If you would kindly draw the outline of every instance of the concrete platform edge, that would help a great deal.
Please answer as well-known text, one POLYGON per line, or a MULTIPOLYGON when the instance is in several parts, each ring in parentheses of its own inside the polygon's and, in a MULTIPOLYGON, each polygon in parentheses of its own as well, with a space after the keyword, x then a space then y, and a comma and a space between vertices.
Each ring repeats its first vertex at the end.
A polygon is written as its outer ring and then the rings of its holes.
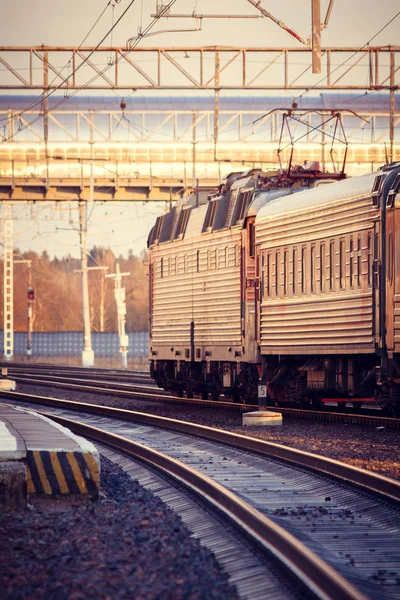
MULTIPOLYGON (((23 465, 24 475, 20 485, 25 494, 25 504, 28 495, 32 494, 56 496, 76 495, 92 497, 97 497, 100 485, 100 455, 93 443, 72 433, 71 431, 48 418, 33 411, 18 407, 12 406, 16 411, 29 414, 48 423, 62 434, 74 441, 75 448, 67 450, 61 447, 46 449, 40 447, 40 441, 26 448, 26 457, 17 456, 7 457, 5 461, 0 462, 0 482, 1 480, 1 465, 23 465)), ((4 468, 6 478, 10 481, 10 498, 15 495, 14 491, 15 484, 13 476, 7 474, 13 472, 13 468, 8 466, 4 468)), ((8 429, 12 428, 11 424, 7 421, 3 421, 8 429)), ((7 501, 4 505, 0 497, 0 505, 8 506, 7 501)), ((16 471, 21 472, 21 468, 14 467, 16 471)))

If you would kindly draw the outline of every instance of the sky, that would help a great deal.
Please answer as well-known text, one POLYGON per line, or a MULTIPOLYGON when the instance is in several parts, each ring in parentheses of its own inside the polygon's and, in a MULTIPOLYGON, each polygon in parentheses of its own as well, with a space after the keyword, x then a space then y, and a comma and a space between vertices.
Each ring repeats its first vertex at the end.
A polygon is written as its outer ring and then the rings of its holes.
MULTIPOLYGON (((28 0, 1 1, 0 10, 1 45, 79 45, 110 0, 42 0, 35 2, 28 0)), ((237 20, 211 20, 204 20, 202 32, 176 33, 150 37, 140 44, 152 46, 156 44, 165 45, 251 45, 264 46, 297 45, 296 41, 271 21, 265 19, 237 20)), ((323 46, 361 46, 377 32, 399 9, 399 0, 335 0, 329 25, 322 38, 323 46)), ((304 38, 308 37, 310 29, 311 0, 263 0, 262 6, 304 38)), ((217 11, 215 0, 177 0, 171 12, 189 14, 194 10, 199 14, 215 13, 224 14, 257 14, 257 10, 245 0, 219 0, 217 11)), ((136 0, 131 8, 114 32, 112 41, 114 45, 125 46, 126 40, 136 34, 141 23, 143 27, 149 23, 156 4, 156 0, 136 0)), ((112 13, 109 8, 103 18, 87 40, 87 44, 96 44, 112 24, 112 13)), ((377 44, 399 44, 399 25, 395 21, 373 42, 377 44)), ((165 20, 153 29, 178 29, 194 27, 191 19, 179 20, 165 20)), ((115 20, 127 7, 131 0, 120 0, 114 10, 115 20)), ((321 16, 325 15, 328 0, 321 0, 321 16)))
MULTIPOLYGON (((0 43, 4 46, 23 46, 38 45, 79 46, 103 11, 103 15, 86 39, 85 45, 95 46, 128 6, 132 0, 56 0, 12 0, 0 0, 0 43)), ((171 32, 149 37, 141 41, 141 46, 195 46, 208 45, 233 46, 298 46, 297 42, 269 19, 204 19, 202 31, 190 32, 171 32)), ((127 254, 131 248, 138 255, 145 246, 148 232, 158 214, 166 209, 163 204, 122 203, 114 204, 110 203, 89 207, 89 226, 88 245, 108 245, 117 254, 127 254)), ((65 206, 61 212, 36 203, 33 207, 15 207, 15 246, 22 251, 32 249, 40 252, 46 249, 51 256, 79 255, 79 236, 77 230, 77 207, 65 206)), ((329 25, 322 35, 322 46, 364 46, 400 9, 399 0, 335 0, 329 25)), ((310 35, 311 0, 262 0, 262 6, 304 38, 310 35)), ((136 0, 111 36, 104 41, 104 45, 125 46, 127 39, 135 35, 151 21, 150 15, 155 11, 156 0, 136 0)), ((194 11, 198 14, 259 14, 246 0, 196 0, 177 0, 170 12, 190 14, 194 11)), ((373 45, 400 44, 400 16, 373 40, 373 45)), ((196 24, 192 19, 167 19, 156 25, 152 31, 192 29, 196 24)), ((324 20, 328 0, 321 0, 321 15, 324 20)))

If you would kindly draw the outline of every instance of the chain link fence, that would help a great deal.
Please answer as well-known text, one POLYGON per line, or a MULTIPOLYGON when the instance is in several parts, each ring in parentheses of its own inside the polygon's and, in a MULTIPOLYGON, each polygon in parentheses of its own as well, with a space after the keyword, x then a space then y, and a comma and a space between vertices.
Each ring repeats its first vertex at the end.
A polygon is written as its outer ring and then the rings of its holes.
MULTIPOLYGON (((42 357, 69 356, 71 357, 80 356, 83 350, 83 336, 82 332, 34 332, 32 335, 32 357, 42 357)), ((119 337, 117 333, 109 332, 102 333, 96 332, 92 332, 92 346, 96 357, 107 358, 116 358, 120 356, 120 352, 119 337)), ((133 332, 128 334, 129 340, 128 355, 131 357, 148 357, 149 340, 148 331, 142 331, 140 332, 133 332)), ((14 355, 26 355, 27 334, 22 332, 14 332, 14 355)), ((0 352, 4 352, 3 341, 3 333, 1 330, 0 335, 0 352)))

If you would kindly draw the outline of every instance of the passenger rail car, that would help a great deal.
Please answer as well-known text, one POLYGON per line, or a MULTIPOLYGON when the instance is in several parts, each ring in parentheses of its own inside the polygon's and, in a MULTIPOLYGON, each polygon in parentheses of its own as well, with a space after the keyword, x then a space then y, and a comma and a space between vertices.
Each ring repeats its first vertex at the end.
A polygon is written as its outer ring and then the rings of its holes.
POLYGON ((219 195, 211 198, 191 197, 178 203, 171 211, 158 219, 149 236, 150 274, 150 348, 151 372, 159 385, 175 393, 215 398, 221 394, 254 402, 259 382, 267 384, 269 401, 318 405, 327 400, 380 403, 398 414, 400 403, 400 164, 392 164, 375 173, 325 185, 327 174, 315 172, 313 178, 301 168, 294 177, 267 176, 257 171, 232 175, 219 195))

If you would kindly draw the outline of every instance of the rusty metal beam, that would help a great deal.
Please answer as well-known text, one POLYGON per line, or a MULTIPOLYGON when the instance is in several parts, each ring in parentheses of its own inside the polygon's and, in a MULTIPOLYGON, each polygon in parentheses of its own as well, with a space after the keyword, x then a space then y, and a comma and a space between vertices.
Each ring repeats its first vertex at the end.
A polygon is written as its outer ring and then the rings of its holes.
MULTIPOLYGON (((83 185, 81 179, 59 178, 49 178, 48 182, 40 178, 14 178, 0 177, 0 202, 35 202, 40 201, 65 202, 89 200, 91 195, 90 178, 83 178, 83 185)), ((130 179, 118 176, 118 181, 114 178, 96 178, 94 184, 93 197, 95 201, 155 201, 155 202, 176 200, 186 195, 192 188, 185 189, 181 180, 176 179, 161 180, 153 177, 151 181, 147 179, 130 179)), ((201 188, 211 189, 219 183, 215 178, 201 181, 201 188)))
MULTIPOLYGON (((121 47, 82 48, 41 46, 23 47, 14 46, 0 47, 0 63, 3 67, 0 91, 15 90, 66 91, 70 94, 79 89, 96 90, 149 90, 183 90, 187 89, 204 90, 280 90, 284 89, 301 90, 308 89, 365 90, 398 89, 400 82, 390 83, 389 68, 390 53, 393 53, 395 65, 400 63, 400 46, 370 47, 361 49, 353 47, 334 47, 320 48, 319 29, 316 23, 313 51, 305 46, 293 47, 189 47, 137 48, 131 51, 121 47), (321 61, 321 79, 316 86, 307 64, 318 67, 318 56, 327 55, 327 60, 321 61), (71 71, 64 79, 57 67, 61 54, 69 56, 71 71), (282 68, 276 70, 273 77, 266 77, 265 72, 274 64, 282 68), (219 84, 216 83, 216 54, 219 54, 219 84), (361 73, 359 64, 365 57, 367 73, 361 73), (350 65, 342 58, 345 53, 353 56, 350 65), (49 82, 48 71, 55 73, 54 79, 49 82), (344 78, 350 71, 352 75, 350 83, 344 78), (338 63, 343 65, 339 70, 330 66, 338 63), (299 70, 298 65, 299 59, 304 62, 304 67, 299 70), (114 59, 107 62, 111 52, 114 59), (122 61, 124 69, 117 70, 122 61), (251 67, 253 62, 257 65, 257 70, 251 67), (335 81, 331 77, 335 70, 335 81), (369 83, 365 82, 369 72, 369 83), (231 64, 236 68, 228 69, 231 64), (99 67, 102 62, 105 66, 99 67)), ((318 0, 314 0, 314 21, 318 23, 318 0)), ((399 70, 395 67, 395 76, 399 70)))

